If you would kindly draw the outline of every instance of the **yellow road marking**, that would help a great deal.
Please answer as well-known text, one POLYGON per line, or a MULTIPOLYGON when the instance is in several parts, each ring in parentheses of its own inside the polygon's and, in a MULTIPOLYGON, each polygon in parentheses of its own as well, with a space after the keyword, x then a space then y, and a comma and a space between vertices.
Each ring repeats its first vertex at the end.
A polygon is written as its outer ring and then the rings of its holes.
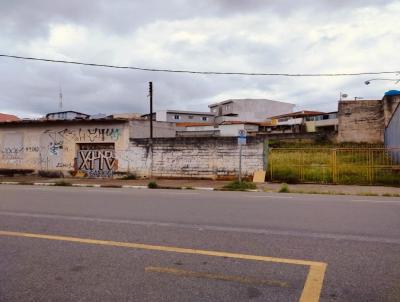
POLYGON ((303 260, 281 258, 242 254, 194 249, 184 248, 165 246, 151 245, 135 243, 99 240, 74 237, 61 236, 29 233, 6 231, 0 231, 0 236, 6 236, 32 238, 52 240, 99 245, 131 248, 156 251, 173 252, 178 253, 230 258, 248 260, 298 265, 309 266, 310 268, 299 302, 318 302, 323 283, 324 276, 327 264, 322 262, 318 262, 303 260))
POLYGON ((315 265, 310 266, 309 272, 300 298, 299 302, 319 301, 320 294, 322 289, 323 281, 327 265, 327 264, 323 263, 322 265, 315 265))
POLYGON ((229 275, 217 274, 203 272, 199 272, 163 267, 155 267, 149 266, 151 267, 145 267, 145 272, 165 273, 170 274, 186 277, 203 278, 216 280, 236 282, 240 283, 258 285, 278 286, 279 287, 288 288, 289 286, 287 282, 280 281, 274 280, 264 280, 247 277, 229 275))

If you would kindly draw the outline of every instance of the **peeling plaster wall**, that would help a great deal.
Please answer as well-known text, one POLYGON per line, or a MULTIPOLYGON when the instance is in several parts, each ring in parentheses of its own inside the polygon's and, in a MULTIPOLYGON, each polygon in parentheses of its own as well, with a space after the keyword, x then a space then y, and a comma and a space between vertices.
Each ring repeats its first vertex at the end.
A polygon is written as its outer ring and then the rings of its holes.
MULTIPOLYGON (((75 160, 77 156, 78 144, 91 144, 100 143, 106 145, 111 143, 115 144, 115 158, 117 162, 117 171, 134 173, 140 176, 211 178, 219 178, 236 176, 238 172, 239 158, 239 148, 236 137, 186 137, 154 138, 152 145, 146 138, 136 139, 129 138, 130 123, 77 123, 65 123, 49 124, 43 123, 0 126, 0 169, 55 170, 65 172, 75 170, 75 160)), ((248 137, 247 145, 243 146, 242 167, 243 176, 252 176, 254 171, 263 169, 264 163, 264 138, 248 137)))
MULTIPOLYGON (((119 155, 120 163, 124 170, 127 170, 140 176, 145 176, 172 177, 211 178, 218 178, 231 177, 237 175, 239 162, 239 147, 237 143, 237 138, 225 137, 204 137, 200 138, 188 137, 181 137, 177 138, 161 138, 153 140, 153 154, 148 139, 133 139, 127 153, 119 155)), ((263 169, 264 163, 264 139, 252 137, 248 137, 247 141, 247 145, 243 146, 242 157, 242 172, 244 176, 252 176, 255 171, 263 169)))
POLYGON ((338 120, 339 122, 337 142, 371 143, 373 144, 378 143, 383 143, 384 137, 384 112, 382 100, 362 100, 358 101, 340 101, 338 108, 338 120))
POLYGON ((0 169, 21 169, 44 170, 56 170, 67 171, 74 170, 74 161, 76 157, 77 147, 79 143, 115 143, 115 150, 127 150, 129 139, 129 130, 128 123, 119 122, 113 123, 108 122, 106 123, 84 123, 80 122, 70 123, 48 123, 44 122, 35 124, 3 124, 0 128, 0 169))

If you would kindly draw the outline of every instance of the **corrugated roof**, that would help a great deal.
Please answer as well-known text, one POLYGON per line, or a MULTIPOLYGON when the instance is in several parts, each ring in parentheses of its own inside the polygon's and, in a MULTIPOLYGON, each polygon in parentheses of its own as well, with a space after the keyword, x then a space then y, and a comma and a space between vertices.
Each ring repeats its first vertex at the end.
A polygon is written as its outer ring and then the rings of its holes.
POLYGON ((244 121, 223 121, 223 122, 219 124, 223 125, 227 125, 242 124, 253 124, 257 125, 259 124, 258 122, 244 121))
POLYGON ((52 112, 46 114, 46 118, 47 117, 51 115, 66 113, 73 113, 81 115, 84 115, 88 117, 91 115, 80 112, 69 110, 66 111, 52 112))
POLYGON ((267 99, 257 99, 246 98, 242 99, 229 99, 224 101, 212 103, 213 104, 208 105, 208 107, 212 107, 220 105, 224 105, 232 102, 239 101, 261 101, 277 103, 289 104, 294 105, 294 104, 288 102, 282 101, 273 100, 267 99))
POLYGON ((289 117, 295 117, 312 116, 317 115, 326 114, 325 112, 315 111, 311 111, 303 110, 305 111, 300 111, 286 114, 275 116, 269 117, 267 118, 273 119, 289 117))
POLYGON ((67 123, 70 124, 77 123, 75 124, 90 123, 96 123, 128 122, 129 120, 130 119, 118 118, 106 118, 102 119, 84 119, 62 120, 53 120, 41 119, 37 120, 29 119, 20 120, 22 119, 11 121, 0 121, 0 126, 9 126, 30 125, 53 124, 63 124, 67 123))

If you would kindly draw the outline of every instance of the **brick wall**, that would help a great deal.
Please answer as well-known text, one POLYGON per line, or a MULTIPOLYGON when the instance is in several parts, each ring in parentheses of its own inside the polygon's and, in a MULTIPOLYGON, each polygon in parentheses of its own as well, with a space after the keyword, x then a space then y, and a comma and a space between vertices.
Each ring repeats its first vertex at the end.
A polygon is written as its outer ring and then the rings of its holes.
MULTIPOLYGON (((239 157, 239 147, 237 143, 237 139, 233 137, 205 137, 201 138, 185 137, 177 138, 161 138, 153 139, 153 152, 151 152, 148 139, 132 139, 128 150, 119 156, 120 160, 119 164, 121 169, 126 170, 139 176, 150 176, 150 170, 152 170, 152 175, 160 177, 181 177, 204 178, 218 178, 231 177, 237 175, 238 171, 239 157)), ((243 146, 242 157, 242 172, 244 176, 252 176, 255 170, 263 169, 264 163, 264 140, 261 138, 249 137, 247 141, 247 145, 243 146)))
POLYGON ((373 143, 383 143, 384 135, 384 112, 382 100, 362 100, 358 101, 340 101, 338 108, 338 118, 339 122, 338 133, 338 142, 373 143))

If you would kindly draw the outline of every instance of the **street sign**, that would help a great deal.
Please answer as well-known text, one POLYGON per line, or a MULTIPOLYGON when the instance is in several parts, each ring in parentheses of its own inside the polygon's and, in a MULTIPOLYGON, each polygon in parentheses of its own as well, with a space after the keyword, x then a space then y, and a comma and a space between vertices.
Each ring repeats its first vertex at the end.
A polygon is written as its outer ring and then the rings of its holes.
POLYGON ((238 132, 238 136, 242 138, 246 138, 247 134, 246 130, 244 129, 239 129, 238 132))
POLYGON ((246 145, 246 137, 238 137, 238 145, 246 145))
POLYGON ((238 132, 238 145, 246 145, 246 137, 247 135, 246 130, 242 129, 239 129, 238 132))
POLYGON ((239 129, 238 132, 238 145, 240 146, 239 151, 239 164, 238 179, 240 183, 242 181, 241 177, 242 171, 242 146, 245 145, 246 145, 246 139, 247 133, 245 129, 239 129))

